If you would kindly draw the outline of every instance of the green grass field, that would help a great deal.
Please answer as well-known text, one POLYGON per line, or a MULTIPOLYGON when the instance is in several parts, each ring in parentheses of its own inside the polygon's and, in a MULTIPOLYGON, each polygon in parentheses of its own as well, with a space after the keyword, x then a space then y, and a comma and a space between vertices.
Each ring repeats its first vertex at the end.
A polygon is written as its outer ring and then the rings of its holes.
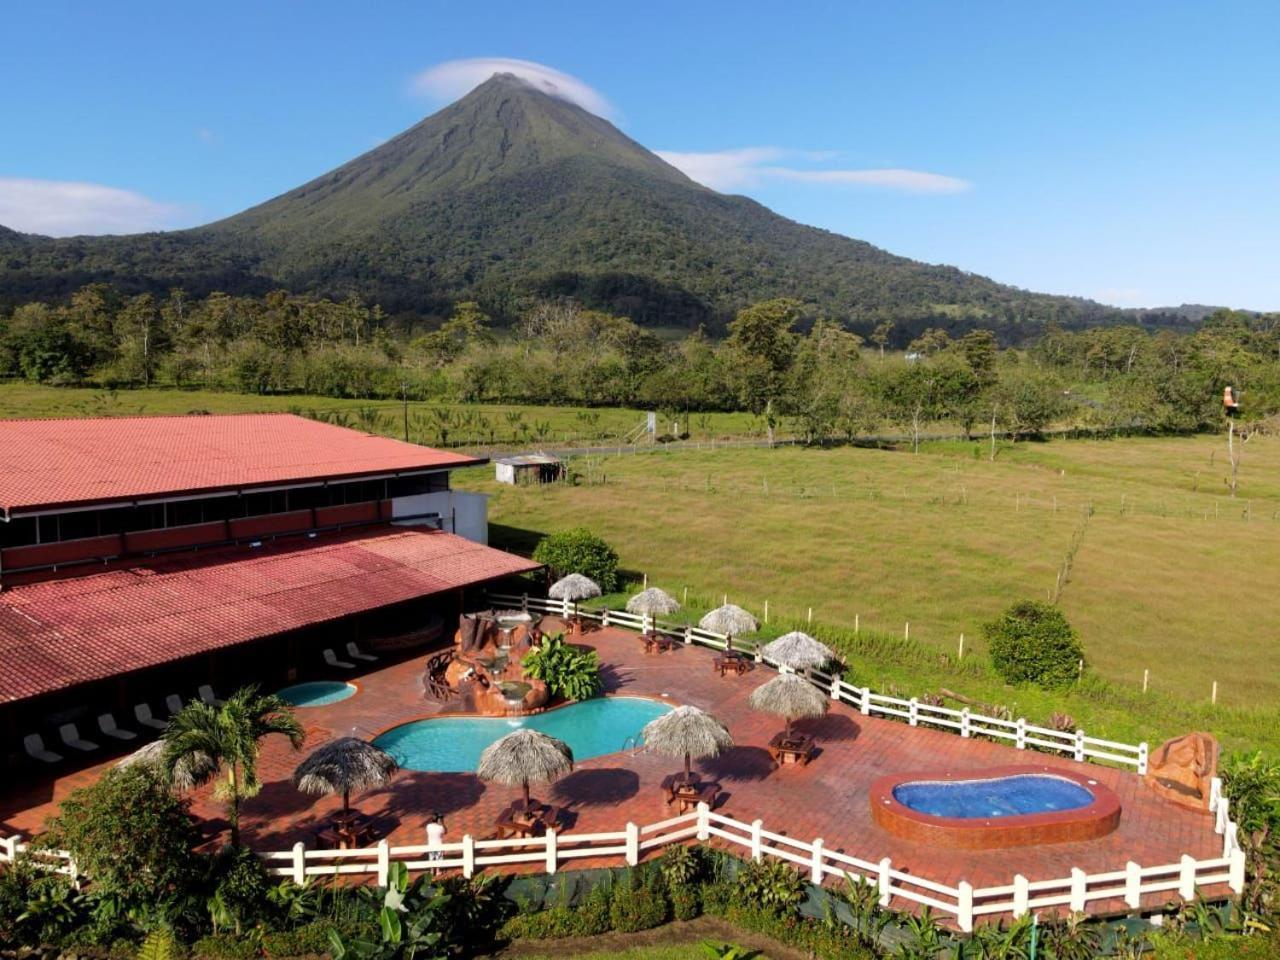
MULTIPOLYGON (((16 381, 0 382, 0 418, 63 417, 177 414, 197 412, 222 413, 313 411, 345 417, 349 424, 400 438, 403 434, 403 404, 394 400, 348 400, 306 395, 259 395, 159 388, 112 391, 90 388, 57 388, 16 381)), ((410 402, 410 437, 416 442, 440 444, 439 426, 433 412, 448 408, 455 419, 448 429, 448 444, 479 448, 493 445, 531 447, 542 445, 614 442, 644 422, 644 411, 613 408, 550 407, 488 404, 453 404, 410 402), (512 423, 508 415, 518 415, 526 429, 512 423)), ((694 440, 764 436, 763 426, 752 415, 737 413, 693 414, 678 426, 694 440)), ((671 432, 674 425, 664 419, 659 431, 671 432)))
POLYGON ((469 472, 459 483, 490 493, 495 542, 527 547, 539 534, 583 523, 617 545, 625 567, 674 592, 738 602, 761 615, 768 600, 771 621, 814 625, 901 637, 943 654, 951 665, 863 660, 861 681, 918 694, 945 685, 1001 704, 1020 699, 1025 712, 1044 719, 1061 706, 1113 735, 1171 735, 1200 723, 1211 724, 1237 747, 1280 740, 1273 728, 1279 716, 1280 593, 1269 587, 1280 577, 1280 443, 1250 444, 1243 461, 1239 497, 1225 495, 1225 449, 1219 439, 1201 437, 1005 445, 993 464, 981 444, 934 444, 919 453, 850 448, 704 451, 605 458, 597 467, 605 483, 516 488, 498 486, 482 471, 469 472), (992 677, 954 671, 962 632, 967 656, 985 663, 980 625, 1017 598, 1051 599, 1055 596, 1083 638, 1091 671, 1108 681, 1107 690, 1056 696, 1004 689, 992 677), (1149 671, 1150 693, 1140 693, 1144 669, 1149 671), (1214 680, 1219 684, 1217 708, 1209 705, 1214 680))

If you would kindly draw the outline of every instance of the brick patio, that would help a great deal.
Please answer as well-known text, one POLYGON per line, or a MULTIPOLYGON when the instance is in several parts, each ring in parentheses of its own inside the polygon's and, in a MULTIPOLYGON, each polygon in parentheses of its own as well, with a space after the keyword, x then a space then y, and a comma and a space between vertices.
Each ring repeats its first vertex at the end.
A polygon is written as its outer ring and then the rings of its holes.
MULTIPOLYGON (((799 721, 796 726, 817 736, 821 752, 808 767, 773 768, 764 744, 782 726, 779 719, 750 710, 748 693, 774 674, 762 667, 742 676, 719 677, 710 667, 712 652, 696 647, 679 648, 666 655, 645 655, 635 634, 609 627, 587 635, 605 663, 607 692, 660 697, 672 703, 691 703, 712 713, 728 725, 738 746, 720 758, 695 764, 704 776, 719 781, 723 790, 716 810, 746 822, 762 818, 767 829, 804 840, 822 837, 827 847, 873 862, 890 856, 895 867, 952 886, 965 879, 976 886, 1007 884, 1017 872, 1034 880, 1066 877, 1074 866, 1091 873, 1123 869, 1128 860, 1144 865, 1174 863, 1185 853, 1200 859, 1221 856, 1222 838, 1213 832, 1211 817, 1171 805, 1148 790, 1136 774, 861 715, 838 702, 821 721, 799 721), (1119 828, 1108 837, 1092 841, 990 851, 947 851, 890 836, 871 822, 868 798, 869 784, 884 774, 924 770, 964 771, 1019 763, 1085 771, 1120 795, 1122 814, 1119 828)), ((259 849, 285 850, 298 839, 313 844, 312 830, 339 806, 339 798, 312 798, 296 792, 288 778, 305 752, 328 738, 352 734, 369 737, 405 721, 435 715, 441 708, 422 699, 419 658, 362 673, 358 695, 334 705, 298 710, 308 734, 303 752, 294 754, 279 737, 265 744, 260 769, 263 791, 243 805, 242 824, 246 841, 259 849)), ((470 774, 435 774, 404 771, 385 787, 353 798, 353 806, 372 816, 392 843, 422 843, 424 818, 432 811, 443 813, 450 839, 493 836, 495 816, 517 796, 517 789, 486 785, 470 774)), ((649 824, 672 815, 661 799, 660 780, 680 764, 643 753, 616 753, 580 762, 572 774, 534 794, 568 809, 568 832, 619 830, 628 821, 649 824)), ((107 763, 71 774, 23 784, 0 798, 0 833, 34 833, 67 792, 94 780, 107 763)), ((216 834, 222 813, 206 787, 195 795, 194 810, 216 834)), ((1157 908, 1170 897, 1154 894, 1143 900, 1144 909, 1157 908)))

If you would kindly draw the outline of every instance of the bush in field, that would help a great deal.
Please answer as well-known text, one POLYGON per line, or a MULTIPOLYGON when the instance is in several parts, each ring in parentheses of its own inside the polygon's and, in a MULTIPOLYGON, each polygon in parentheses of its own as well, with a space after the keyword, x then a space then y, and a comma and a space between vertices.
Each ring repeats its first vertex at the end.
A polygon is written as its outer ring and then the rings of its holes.
POLYGON ((1076 680, 1084 653, 1076 633, 1059 609, 1049 604, 1036 601, 1021 601, 1014 604, 997 619, 986 624, 983 628, 993 666, 1002 678, 1011 683, 1030 682, 1048 688, 1062 686, 1076 680))
POLYGON ((556 577, 562 577, 570 573, 578 573, 595 581, 606 594, 618 588, 618 554, 607 542, 586 528, 576 528, 548 535, 540 541, 532 556, 534 560, 549 567, 556 577))

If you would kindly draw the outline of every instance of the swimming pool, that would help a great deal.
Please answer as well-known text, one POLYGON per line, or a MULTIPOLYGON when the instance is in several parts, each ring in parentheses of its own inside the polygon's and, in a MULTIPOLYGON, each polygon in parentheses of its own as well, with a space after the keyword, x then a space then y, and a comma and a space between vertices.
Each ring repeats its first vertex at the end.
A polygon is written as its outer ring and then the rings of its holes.
POLYGON ((279 691, 278 695, 287 702, 296 707, 315 707, 337 703, 354 695, 358 691, 355 685, 340 681, 312 681, 289 686, 279 691))
POLYGON ((438 772, 474 772, 485 748, 508 733, 523 728, 536 730, 566 742, 571 748, 577 761, 620 751, 637 739, 646 723, 670 711, 670 707, 658 701, 634 697, 609 697, 593 699, 525 717, 441 717, 415 721, 393 728, 375 739, 374 744, 393 755, 405 769, 438 772))
POLYGON ((1015 816, 1078 809, 1093 803, 1094 795, 1084 786, 1063 777, 1041 774, 1022 774, 995 778, 951 781, 921 781, 898 784, 892 791, 894 799, 910 809, 934 816, 953 818, 985 818, 1015 816))
POLYGON ((967 771, 926 771, 882 776, 871 784, 869 795, 873 822, 896 836, 933 846, 961 849, 985 849, 1097 839, 1117 829, 1122 807, 1118 795, 1096 778, 1077 771, 1040 765, 1024 764, 967 771))

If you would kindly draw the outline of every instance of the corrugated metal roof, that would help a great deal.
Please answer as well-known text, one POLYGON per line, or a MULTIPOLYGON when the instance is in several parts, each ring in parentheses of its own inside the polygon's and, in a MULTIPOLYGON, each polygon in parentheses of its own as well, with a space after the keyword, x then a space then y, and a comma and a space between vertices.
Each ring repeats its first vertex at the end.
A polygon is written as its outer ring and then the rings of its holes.
POLYGON ((246 414, 0 421, 0 509, 17 512, 222 490, 475 465, 485 459, 431 449, 287 414, 246 414))
POLYGON ((77 578, 17 586, 0 593, 0 702, 19 700, 388 605, 538 568, 531 561, 443 532, 423 528, 381 527, 316 539, 277 540, 260 548, 239 547, 197 552, 141 566, 106 571, 77 578))

